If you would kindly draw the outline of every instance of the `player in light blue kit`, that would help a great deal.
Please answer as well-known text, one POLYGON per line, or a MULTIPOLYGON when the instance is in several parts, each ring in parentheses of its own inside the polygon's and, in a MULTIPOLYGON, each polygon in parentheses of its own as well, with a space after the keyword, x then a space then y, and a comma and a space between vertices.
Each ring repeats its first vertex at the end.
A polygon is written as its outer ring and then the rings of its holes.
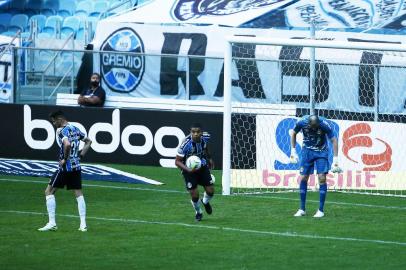
POLYGON ((314 217, 319 218, 324 217, 324 205, 327 191, 326 176, 330 168, 328 157, 329 154, 328 139, 330 139, 333 145, 333 164, 332 173, 338 173, 342 172, 338 164, 338 143, 331 127, 328 123, 325 118, 314 115, 305 116, 295 124, 291 138, 291 153, 290 157, 291 163, 297 163, 299 159, 295 149, 296 145, 296 137, 299 132, 303 132, 303 144, 300 163, 300 172, 301 176, 300 187, 300 209, 296 212, 295 217, 300 217, 306 214, 305 209, 307 186, 309 175, 314 173, 314 169, 316 168, 319 181, 320 200, 319 207, 314 217))

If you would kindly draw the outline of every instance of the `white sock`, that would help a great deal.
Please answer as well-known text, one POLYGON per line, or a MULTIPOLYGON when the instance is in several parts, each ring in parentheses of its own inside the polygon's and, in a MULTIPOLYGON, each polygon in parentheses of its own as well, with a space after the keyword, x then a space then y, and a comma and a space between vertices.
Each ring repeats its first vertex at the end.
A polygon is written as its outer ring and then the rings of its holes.
POLYGON ((49 218, 49 223, 51 224, 55 224, 56 226, 55 215, 56 203, 55 196, 53 195, 47 195, 46 198, 46 205, 49 218))
POLYGON ((206 192, 204 192, 203 203, 206 204, 213 198, 213 196, 209 196, 206 192))
POLYGON ((84 196, 82 195, 78 197, 77 196, 78 210, 80 218, 80 227, 82 228, 86 227, 86 206, 84 198, 84 196))
POLYGON ((200 207, 200 201, 199 199, 196 203, 191 200, 192 205, 196 212, 197 213, 201 213, 202 211, 200 207))

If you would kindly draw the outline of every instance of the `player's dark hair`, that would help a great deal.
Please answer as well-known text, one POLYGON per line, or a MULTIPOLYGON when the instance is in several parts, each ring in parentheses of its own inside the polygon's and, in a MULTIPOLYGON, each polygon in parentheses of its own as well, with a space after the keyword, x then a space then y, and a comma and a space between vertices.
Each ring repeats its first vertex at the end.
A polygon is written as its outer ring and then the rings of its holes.
POLYGON ((95 72, 93 73, 92 73, 91 77, 94 75, 96 75, 98 78, 100 82, 101 76, 99 73, 95 72))
POLYGON ((319 122, 319 120, 320 120, 318 115, 312 114, 314 115, 310 115, 309 118, 310 121, 314 121, 319 122))
POLYGON ((193 123, 190 127, 190 129, 195 128, 197 128, 202 129, 202 125, 199 123, 193 123))
POLYGON ((59 110, 57 111, 52 112, 49 114, 49 118, 51 119, 55 119, 59 118, 66 119, 65 115, 64 114, 61 110, 59 110))

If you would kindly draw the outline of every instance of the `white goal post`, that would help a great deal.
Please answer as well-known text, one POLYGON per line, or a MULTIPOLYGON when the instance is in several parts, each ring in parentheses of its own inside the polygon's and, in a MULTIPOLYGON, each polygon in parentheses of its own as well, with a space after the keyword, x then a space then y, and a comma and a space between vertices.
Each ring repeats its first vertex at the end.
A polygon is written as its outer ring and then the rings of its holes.
MULTIPOLYGON (((238 36, 227 37, 224 58, 224 98, 222 195, 245 193, 272 192, 296 189, 299 168, 288 165, 289 139, 289 132, 298 117, 305 114, 316 113, 332 121, 340 143, 339 158, 345 173, 338 175, 329 175, 327 180, 330 189, 339 191, 400 196, 406 196, 406 165, 401 164, 406 158, 406 152, 403 148, 404 140, 402 134, 406 134, 406 78, 406 44, 397 44, 306 39, 286 39, 238 36), (246 108, 234 96, 244 88, 248 91, 261 91, 244 100, 246 108), (256 87, 241 86, 241 83, 256 84, 256 87), (251 58, 243 53, 251 49, 251 58), (253 112, 252 108, 260 108, 262 112, 253 112)), ((300 137, 297 149, 300 149, 300 137)), ((313 179, 315 187, 318 182, 313 179)))

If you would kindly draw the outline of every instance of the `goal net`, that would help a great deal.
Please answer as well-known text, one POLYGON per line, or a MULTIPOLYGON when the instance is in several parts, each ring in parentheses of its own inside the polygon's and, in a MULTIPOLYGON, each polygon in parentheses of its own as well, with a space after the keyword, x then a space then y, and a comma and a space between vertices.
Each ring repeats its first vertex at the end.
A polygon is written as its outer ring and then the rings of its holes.
MULTIPOLYGON (((406 130, 406 45, 400 45, 357 42, 341 42, 324 40, 290 39, 267 39, 252 37, 231 37, 227 44, 225 56, 224 79, 224 136, 223 159, 223 194, 278 192, 297 189, 300 169, 300 164, 289 164, 290 150, 290 133, 300 117, 307 114, 314 113, 327 118, 339 142, 339 162, 344 171, 340 174, 328 173, 327 182, 329 190, 401 196, 406 196, 406 152, 404 147, 406 130)), ((302 146, 302 137, 299 133, 296 148, 300 159, 302 146)), ((313 174, 309 181, 309 187, 317 188, 317 178, 313 174)), ((330 149, 329 161, 332 162, 333 154, 330 149)))

